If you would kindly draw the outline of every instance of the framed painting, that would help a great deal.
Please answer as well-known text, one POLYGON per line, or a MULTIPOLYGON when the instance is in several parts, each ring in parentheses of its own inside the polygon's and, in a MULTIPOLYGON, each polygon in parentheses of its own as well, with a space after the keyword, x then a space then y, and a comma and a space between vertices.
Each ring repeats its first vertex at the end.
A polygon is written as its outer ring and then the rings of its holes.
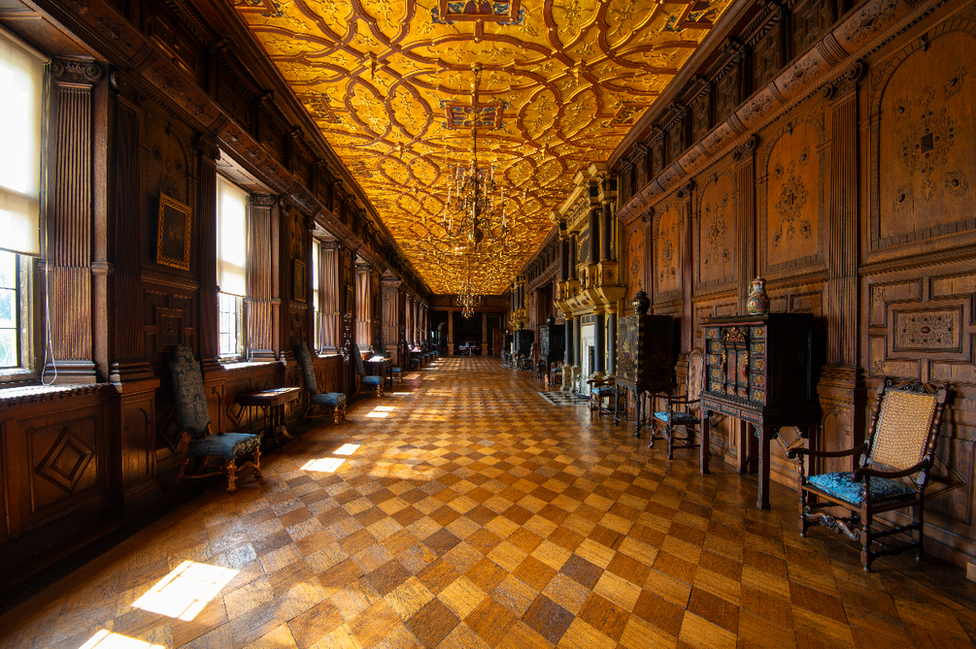
POLYGON ((156 263, 189 271, 190 261, 191 221, 190 207, 160 192, 156 263))
POLYGON ((305 263, 295 258, 293 272, 293 298, 298 301, 306 302, 306 280, 305 263))

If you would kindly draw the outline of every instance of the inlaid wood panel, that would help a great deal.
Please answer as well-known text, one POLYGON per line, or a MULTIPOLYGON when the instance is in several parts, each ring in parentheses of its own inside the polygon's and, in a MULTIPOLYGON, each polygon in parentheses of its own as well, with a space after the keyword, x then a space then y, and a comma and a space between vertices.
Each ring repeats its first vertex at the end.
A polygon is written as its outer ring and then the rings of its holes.
POLYGON ((29 482, 29 514, 27 518, 37 520, 43 518, 45 510, 65 501, 74 499, 104 484, 104 469, 102 464, 105 460, 103 440, 99 439, 101 419, 95 412, 74 413, 68 418, 62 418, 55 422, 22 423, 28 455, 27 462, 31 470, 29 482))
POLYGON ((822 129, 813 117, 786 124, 767 150, 766 158, 761 167, 765 176, 760 181, 760 270, 767 276, 812 266, 823 266, 822 242, 823 210, 823 154, 819 147, 822 129))
POLYGON ((624 266, 622 274, 628 287, 626 299, 628 303, 633 300, 634 295, 641 289, 647 290, 645 278, 645 229, 646 225, 643 220, 639 219, 629 227, 625 236, 625 252, 623 260, 624 266))
POLYGON ((699 292, 705 289, 723 286, 736 281, 736 242, 737 236, 735 203, 736 199, 735 180, 731 169, 727 168, 706 178, 698 195, 699 201, 695 212, 694 227, 693 259, 695 267, 695 291, 699 292))
POLYGON ((682 228, 681 199, 675 197, 663 210, 660 216, 655 218, 654 233, 654 265, 655 301, 666 299, 677 296, 681 290, 682 244, 682 228))
POLYGON ((875 77, 878 122, 874 169, 876 188, 871 237, 873 249, 901 246, 923 240, 937 240, 927 244, 927 248, 955 246, 958 233, 976 231, 976 220, 971 209, 976 197, 976 162, 968 145, 976 135, 972 109, 976 102, 976 40, 972 33, 942 29, 927 44, 914 43, 905 49, 875 77))

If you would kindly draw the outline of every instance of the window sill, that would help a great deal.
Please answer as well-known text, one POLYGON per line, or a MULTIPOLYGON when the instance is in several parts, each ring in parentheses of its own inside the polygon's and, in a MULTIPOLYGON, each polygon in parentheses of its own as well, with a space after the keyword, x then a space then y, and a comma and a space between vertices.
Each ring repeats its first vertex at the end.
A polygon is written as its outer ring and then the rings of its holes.
POLYGON ((88 394, 93 394, 103 389, 106 384, 90 383, 91 384, 45 385, 36 384, 30 385, 12 385, 8 387, 0 387, 0 405, 5 406, 55 400, 67 397, 88 394))
POLYGON ((269 366, 277 365, 281 362, 277 360, 264 361, 230 360, 222 361, 220 363, 222 369, 229 372, 239 372, 269 366))

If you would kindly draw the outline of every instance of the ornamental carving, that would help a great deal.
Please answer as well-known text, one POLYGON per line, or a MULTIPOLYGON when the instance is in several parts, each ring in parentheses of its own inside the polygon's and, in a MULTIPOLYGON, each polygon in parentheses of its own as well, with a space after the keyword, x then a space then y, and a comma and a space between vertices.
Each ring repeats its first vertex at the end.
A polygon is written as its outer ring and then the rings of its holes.
POLYGON ((959 347, 958 335, 957 312, 948 310, 911 313, 894 313, 895 345, 896 350, 955 350, 959 347))
POLYGON ((781 218, 781 228, 772 234, 772 246, 777 247, 785 241, 791 241, 796 235, 807 239, 812 235, 812 228, 810 218, 804 218, 804 209, 807 204, 809 192, 801 179, 798 175, 810 161, 810 147, 805 147, 798 160, 791 160, 785 168, 782 164, 775 165, 773 171, 773 177, 778 180, 783 180, 775 209, 781 218))
POLYGON ((61 83, 76 83, 89 85, 95 83, 101 79, 103 71, 100 65, 93 61, 89 61, 70 59, 56 58, 51 61, 50 70, 52 77, 61 83))

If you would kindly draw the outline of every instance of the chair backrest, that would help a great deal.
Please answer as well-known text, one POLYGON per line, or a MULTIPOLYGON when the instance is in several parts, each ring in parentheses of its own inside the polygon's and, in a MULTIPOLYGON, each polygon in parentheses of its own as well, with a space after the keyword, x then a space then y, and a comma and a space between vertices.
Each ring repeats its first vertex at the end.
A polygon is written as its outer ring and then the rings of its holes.
POLYGON ((946 388, 914 381, 908 382, 898 382, 888 379, 884 384, 878 398, 872 420, 872 429, 868 436, 869 452, 862 464, 878 465, 896 470, 903 470, 911 467, 934 454, 936 437, 947 395, 946 388))
POLYGON ((178 344, 172 351, 170 366, 174 389, 178 422, 181 430, 185 430, 196 439, 204 436, 211 421, 203 383, 200 363, 194 360, 192 350, 184 344, 178 344))
POLYGON ((317 384, 313 360, 309 349, 306 343, 303 341, 298 345, 297 352, 298 359, 301 365, 306 389, 314 395, 318 393, 317 384))
POLYGON ((699 399, 700 393, 704 385, 704 357, 702 351, 696 348, 689 353, 688 360, 688 370, 686 380, 686 398, 690 401, 699 399))
POLYGON ((365 370, 361 351, 358 344, 353 344, 352 348, 355 366, 356 366, 356 370, 359 376, 365 376, 365 370))

